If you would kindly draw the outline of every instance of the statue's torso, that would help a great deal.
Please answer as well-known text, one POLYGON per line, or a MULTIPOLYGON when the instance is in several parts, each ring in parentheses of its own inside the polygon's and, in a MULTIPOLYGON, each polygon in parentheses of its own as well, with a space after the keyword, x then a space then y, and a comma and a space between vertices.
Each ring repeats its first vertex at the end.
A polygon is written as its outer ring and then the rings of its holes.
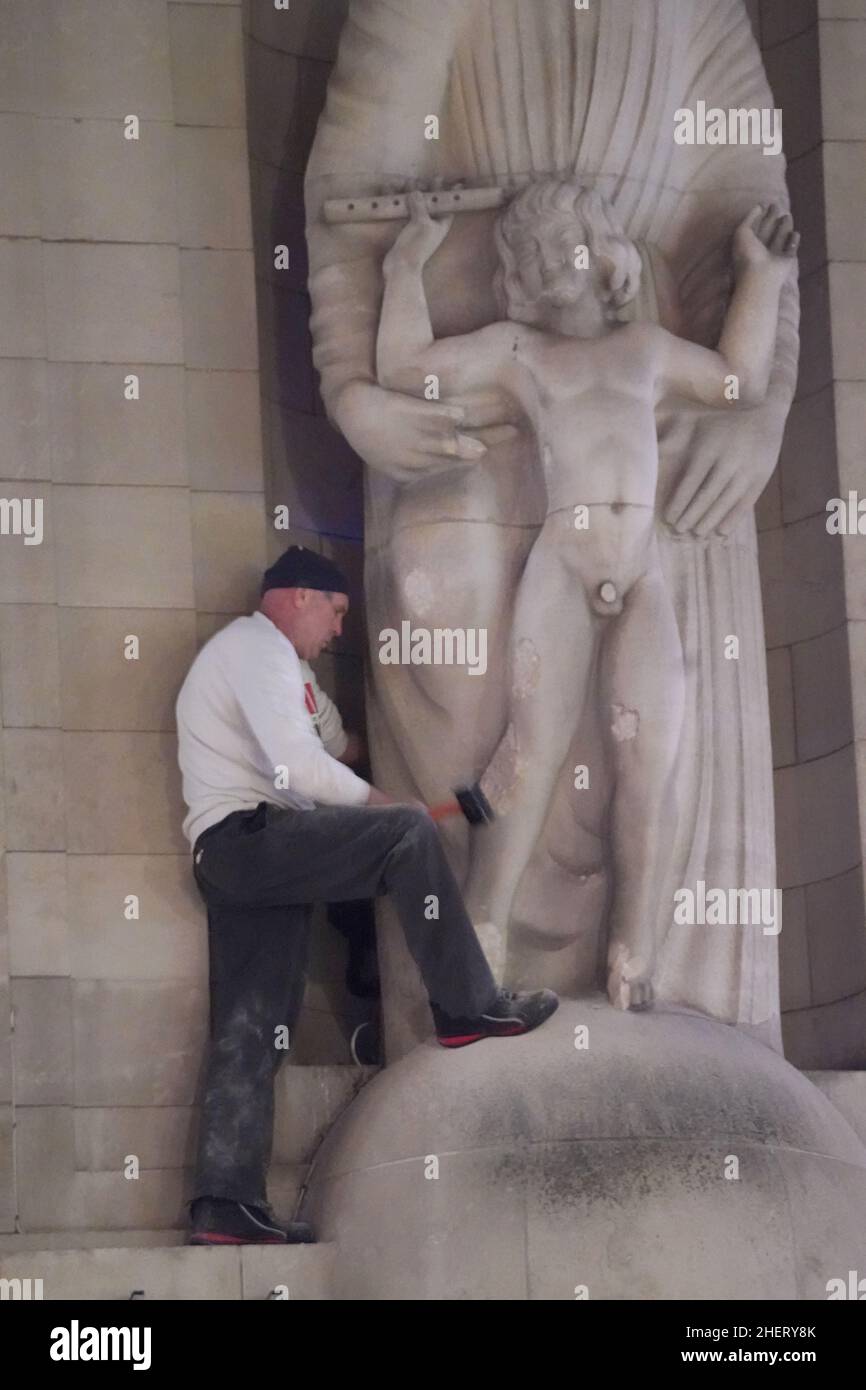
POLYGON ((598 339, 587 340, 522 329, 515 333, 515 358, 521 373, 512 373, 513 387, 533 427, 542 461, 549 513, 574 506, 619 505, 654 508, 658 465, 655 412, 655 376, 653 360, 643 338, 625 328, 598 339))

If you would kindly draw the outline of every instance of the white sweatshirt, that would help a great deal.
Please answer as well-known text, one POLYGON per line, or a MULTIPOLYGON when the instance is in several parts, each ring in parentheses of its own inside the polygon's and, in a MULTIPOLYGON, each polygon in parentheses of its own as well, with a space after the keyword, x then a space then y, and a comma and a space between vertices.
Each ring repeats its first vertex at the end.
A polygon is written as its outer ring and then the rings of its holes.
POLYGON ((262 612, 235 619, 206 643, 190 668, 176 702, 179 762, 183 778, 183 794, 188 810, 182 829, 192 847, 200 834, 235 810, 254 809, 262 800, 297 809, 310 809, 315 805, 360 805, 366 803, 370 786, 337 759, 348 743, 337 708, 319 686, 309 665, 300 659, 293 645, 262 612))

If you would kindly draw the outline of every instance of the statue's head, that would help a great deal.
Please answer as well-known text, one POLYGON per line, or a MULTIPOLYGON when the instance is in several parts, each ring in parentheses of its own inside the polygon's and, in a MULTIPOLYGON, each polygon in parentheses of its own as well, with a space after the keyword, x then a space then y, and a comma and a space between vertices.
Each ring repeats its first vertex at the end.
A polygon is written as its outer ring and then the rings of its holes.
POLYGON ((620 310, 638 294, 642 263, 635 245, 624 233, 608 200, 597 190, 576 180, 551 177, 533 181, 516 195, 497 219, 495 232, 500 264, 494 284, 501 311, 510 319, 581 336, 591 336, 620 319, 620 310))

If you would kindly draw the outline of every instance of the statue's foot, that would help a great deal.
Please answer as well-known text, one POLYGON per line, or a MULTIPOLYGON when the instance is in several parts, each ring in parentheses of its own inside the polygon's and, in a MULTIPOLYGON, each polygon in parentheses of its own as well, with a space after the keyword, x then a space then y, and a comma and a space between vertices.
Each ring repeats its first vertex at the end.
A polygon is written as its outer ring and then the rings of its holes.
POLYGON ((617 944, 609 951, 607 991, 610 1003, 621 1010, 644 1011, 652 1008, 654 1004, 654 994, 651 965, 639 954, 633 954, 623 944, 617 944))

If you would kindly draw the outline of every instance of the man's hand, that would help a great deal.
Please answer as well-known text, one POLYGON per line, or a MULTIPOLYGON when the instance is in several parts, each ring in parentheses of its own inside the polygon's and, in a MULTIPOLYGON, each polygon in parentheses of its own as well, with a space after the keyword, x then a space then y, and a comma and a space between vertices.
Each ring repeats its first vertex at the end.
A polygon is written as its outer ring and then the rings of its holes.
POLYGON ((338 760, 347 765, 354 765, 366 757, 366 747, 360 735, 350 732, 345 750, 338 760))
POLYGON ((749 266, 762 266, 778 262, 786 269, 791 260, 796 257, 800 243, 800 234, 794 231, 792 217, 783 211, 779 204, 773 203, 766 209, 762 204, 754 207, 735 232, 733 250, 735 267, 739 271, 749 266))
POLYGON ((376 786, 371 786, 367 804, 371 806, 400 805, 407 805, 424 811, 429 814, 429 807, 424 803, 415 799, 409 800, 394 798, 382 792, 376 786))
POLYGON ((396 800, 378 789, 371 784, 370 790, 366 804, 370 806, 381 806, 398 804, 396 800))

